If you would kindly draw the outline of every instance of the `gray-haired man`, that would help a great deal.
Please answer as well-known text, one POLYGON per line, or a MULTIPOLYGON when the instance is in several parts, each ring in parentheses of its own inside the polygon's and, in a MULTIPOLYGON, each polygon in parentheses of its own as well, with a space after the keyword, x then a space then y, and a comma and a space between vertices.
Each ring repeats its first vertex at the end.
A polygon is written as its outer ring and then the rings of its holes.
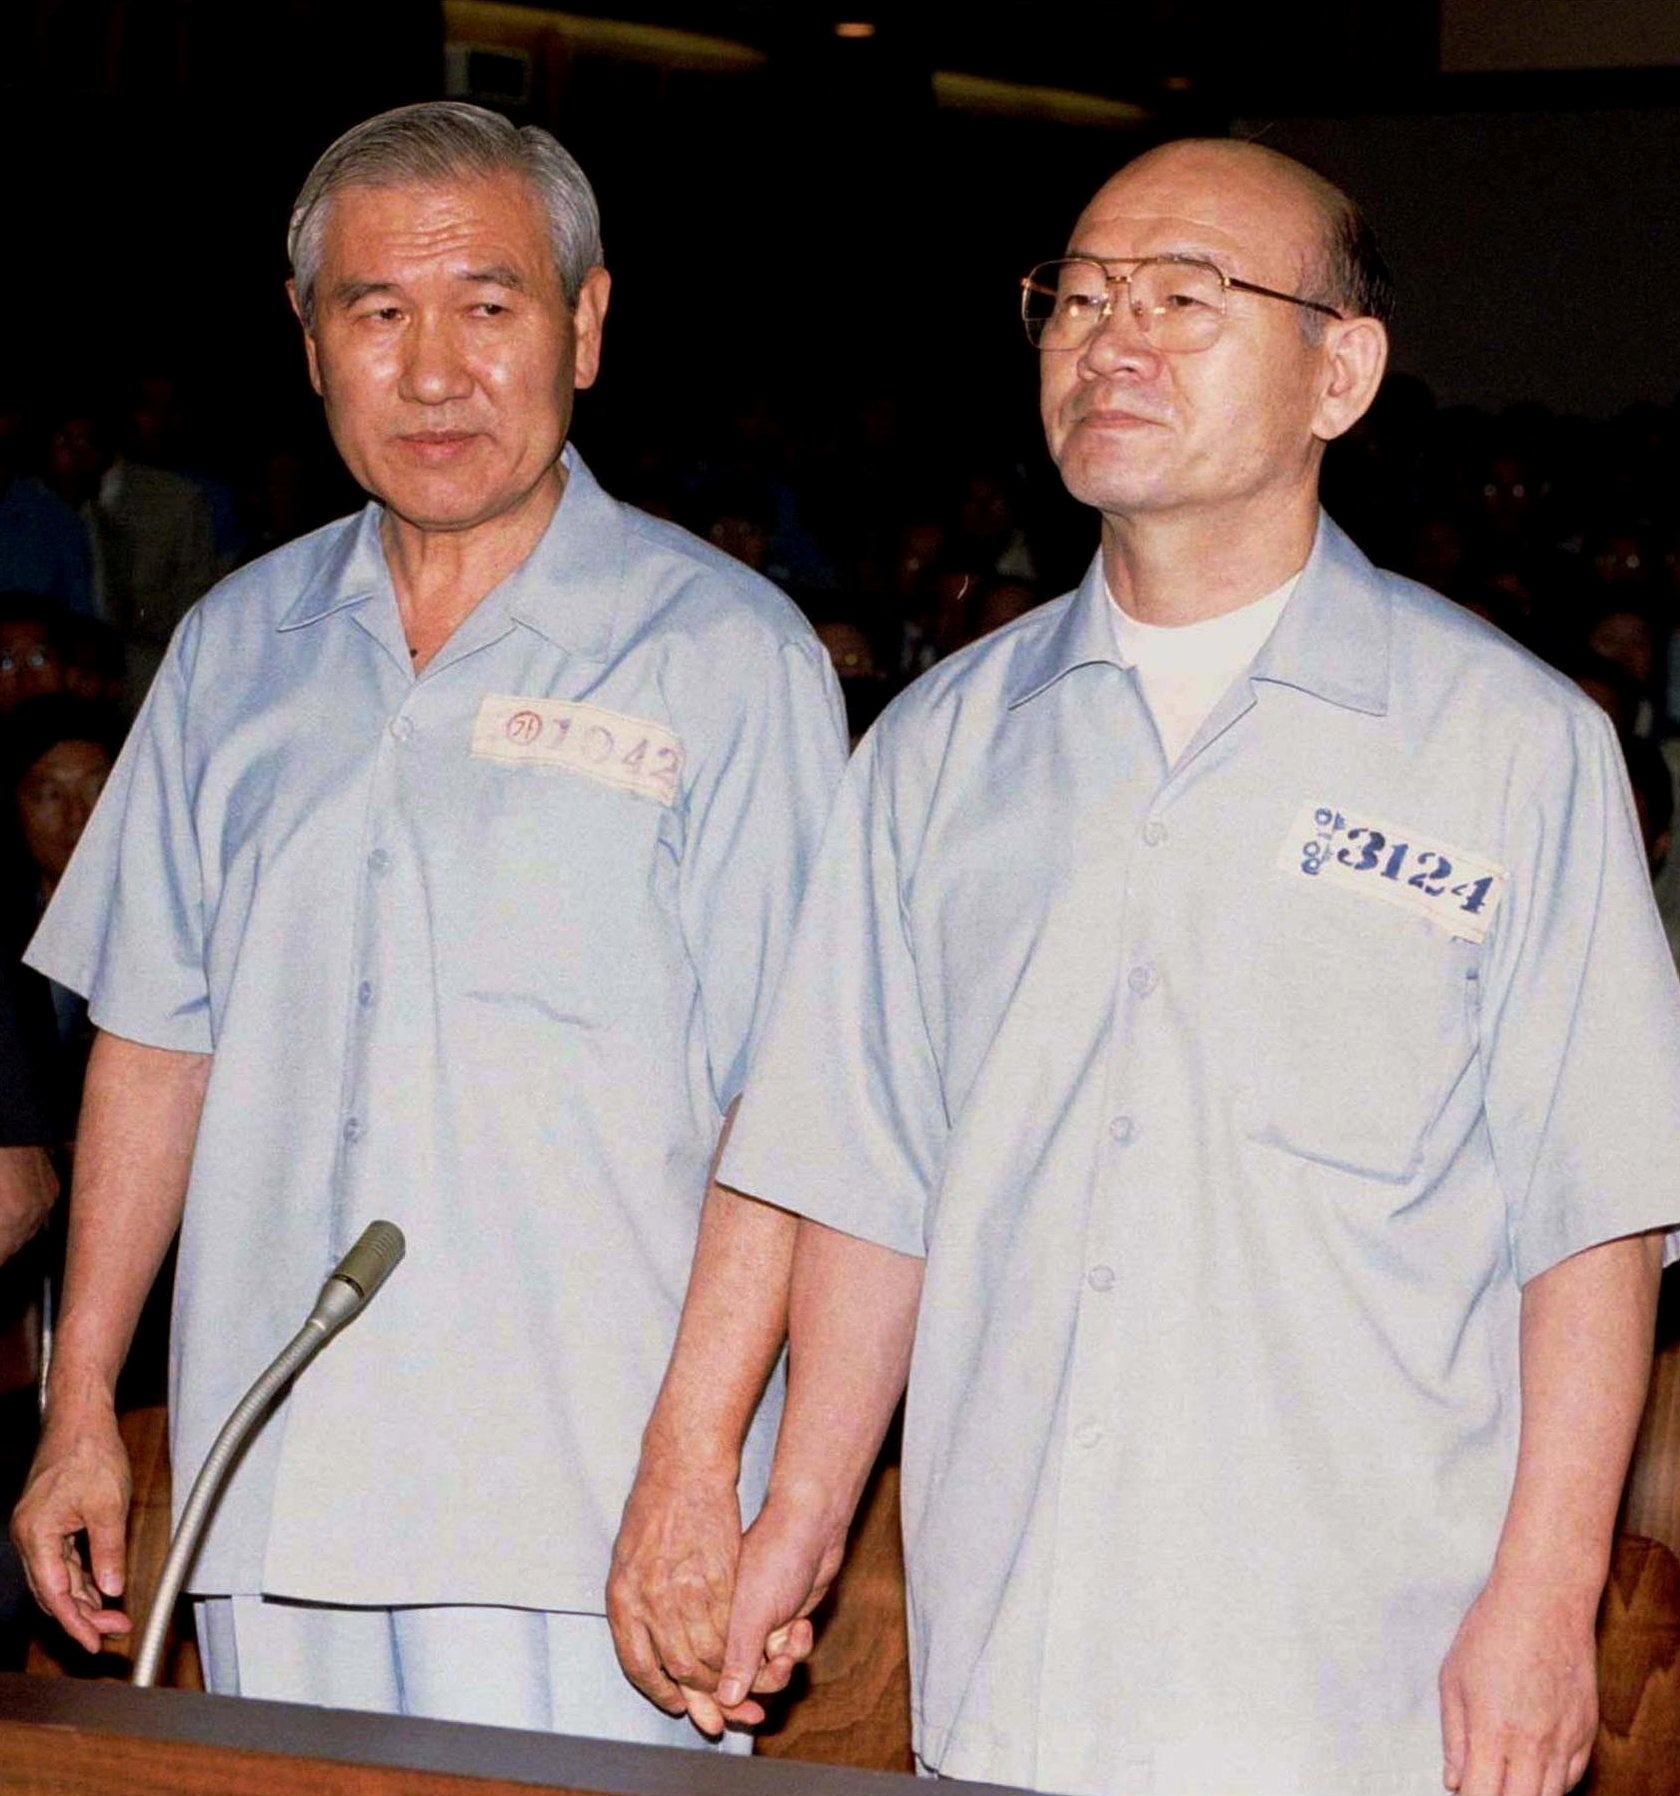
MULTIPOLYGON (((128 1624, 100 1598, 120 1592, 127 1477, 110 1395, 140 1302, 177 1223, 182 1231, 173 1363, 173 1462, 183 1491, 236 1397, 291 1331, 333 1257, 376 1215, 404 1226, 410 1255, 381 1300, 301 1382, 231 1483, 193 1577, 210 1684, 219 1691, 676 1743, 700 1737, 638 1696, 618 1672, 601 1610, 611 1539, 674 1333, 698 1229, 726 1263, 750 1267, 767 1212, 707 1183, 718 1132, 743 1076, 845 745, 824 652, 781 595, 709 547, 608 499, 566 443, 574 391, 596 377, 608 291, 588 182, 552 138, 467 106, 429 103, 370 120, 329 149, 306 183, 292 224, 293 298, 336 445, 373 504, 239 572, 186 619, 32 952, 33 962, 88 998, 99 1029, 81 1127, 66 1301, 42 1450, 13 1527, 39 1599, 87 1647, 128 1624)), ((763 1482, 756 1441, 745 1482, 763 1482)))

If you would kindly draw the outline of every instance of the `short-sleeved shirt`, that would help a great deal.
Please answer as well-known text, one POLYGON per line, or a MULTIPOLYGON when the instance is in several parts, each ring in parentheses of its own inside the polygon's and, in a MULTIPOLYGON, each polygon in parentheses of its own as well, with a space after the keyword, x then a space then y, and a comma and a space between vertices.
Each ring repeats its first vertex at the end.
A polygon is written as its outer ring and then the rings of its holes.
POLYGON ((1596 706, 1497 632, 1418 586, 1376 571, 1327 519, 1278 628, 1171 768, 1117 651, 1101 577, 951 658, 896 701, 854 757, 827 832, 775 1010, 721 1168, 728 1184, 927 1263, 908 1397, 903 1485, 918 1753, 945 1774, 1075 1792, 1269 1796, 1439 1788, 1438 1668, 1492 1561, 1516 1466, 1520 1286, 1577 1249, 1680 1218, 1680 995, 1655 914, 1618 747, 1596 706))
MULTIPOLYGON (((176 1491, 184 1493, 233 1403, 302 1321, 334 1259, 378 1216, 405 1229, 408 1256, 371 1306, 300 1380, 227 1487, 193 1585, 347 1603, 483 1603, 599 1613, 613 1535, 673 1338, 721 1118, 739 1091, 846 747, 836 686, 821 646, 782 594, 706 544, 611 500, 569 450, 569 482, 545 537, 415 676, 381 546, 378 506, 274 552, 220 584, 185 620, 30 953, 33 964, 86 995, 98 1026, 135 1042, 213 1055, 179 1251, 171 1394, 176 1491)), ((763 1480, 763 1426, 749 1447, 745 1485, 763 1480)))

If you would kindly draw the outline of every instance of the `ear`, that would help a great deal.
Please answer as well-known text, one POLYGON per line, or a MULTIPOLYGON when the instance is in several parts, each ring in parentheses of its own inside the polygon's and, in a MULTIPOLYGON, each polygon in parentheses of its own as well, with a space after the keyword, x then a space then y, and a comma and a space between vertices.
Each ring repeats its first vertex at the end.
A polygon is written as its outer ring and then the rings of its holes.
POLYGON ((583 389, 593 385, 599 373, 605 319, 610 295, 611 277, 605 268, 597 265, 588 270, 582 280, 573 313, 573 324, 575 335, 574 388, 583 389))
POLYGON ((323 396, 317 345, 312 329, 305 316, 297 290, 295 280, 288 279, 286 286, 288 301, 302 330, 309 378, 312 388, 318 396, 323 396))
POLYGON ((1377 319, 1364 317, 1328 322, 1320 349, 1322 384, 1312 424, 1313 434, 1326 443, 1348 431, 1370 407, 1380 386, 1388 357, 1388 338, 1385 328, 1377 319))

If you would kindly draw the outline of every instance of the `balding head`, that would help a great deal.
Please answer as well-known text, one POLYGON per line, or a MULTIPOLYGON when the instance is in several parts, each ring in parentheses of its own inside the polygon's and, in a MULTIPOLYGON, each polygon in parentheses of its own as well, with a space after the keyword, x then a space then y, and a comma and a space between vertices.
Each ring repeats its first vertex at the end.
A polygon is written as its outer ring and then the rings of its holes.
MULTIPOLYGON (((1159 146, 1134 159, 1103 184, 1080 220, 1116 210, 1201 219, 1213 201, 1225 226, 1238 219, 1264 218, 1281 233, 1291 290, 1334 307, 1345 316, 1374 317, 1387 324, 1394 310, 1392 280, 1366 219, 1349 196, 1307 165, 1260 144, 1232 139, 1183 139, 1159 146)), ((1301 322, 1310 335, 1319 328, 1313 313, 1303 311, 1301 322)))
POLYGON ((1073 316, 1079 331, 1041 344, 1040 395, 1047 440, 1070 492, 1112 519, 1200 515, 1221 530, 1259 528, 1274 506, 1313 523, 1322 446, 1357 421, 1377 388, 1386 356, 1386 281, 1349 272, 1345 248, 1364 232, 1350 201, 1312 171, 1272 150, 1235 141, 1185 140, 1149 151, 1107 181, 1083 211, 1066 252, 1083 266, 1086 287, 1106 280, 1110 301, 1073 316), (1222 291, 1184 276, 1185 291, 1162 292, 1174 264, 1221 276, 1222 291), (1139 298, 1132 276, 1146 266, 1152 269, 1139 298))

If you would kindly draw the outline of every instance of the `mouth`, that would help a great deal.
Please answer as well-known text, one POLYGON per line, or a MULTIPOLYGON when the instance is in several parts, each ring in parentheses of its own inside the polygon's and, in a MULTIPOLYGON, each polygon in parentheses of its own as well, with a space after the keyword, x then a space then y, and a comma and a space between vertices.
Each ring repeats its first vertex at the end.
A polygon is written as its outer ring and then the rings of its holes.
POLYGON ((1073 420, 1074 426, 1100 430, 1131 431, 1164 426, 1161 419, 1118 408, 1095 408, 1080 412, 1073 420))
POLYGON ((401 435, 396 439, 409 453, 426 465, 441 465, 459 459, 480 441, 480 432, 463 430, 422 430, 401 435))

